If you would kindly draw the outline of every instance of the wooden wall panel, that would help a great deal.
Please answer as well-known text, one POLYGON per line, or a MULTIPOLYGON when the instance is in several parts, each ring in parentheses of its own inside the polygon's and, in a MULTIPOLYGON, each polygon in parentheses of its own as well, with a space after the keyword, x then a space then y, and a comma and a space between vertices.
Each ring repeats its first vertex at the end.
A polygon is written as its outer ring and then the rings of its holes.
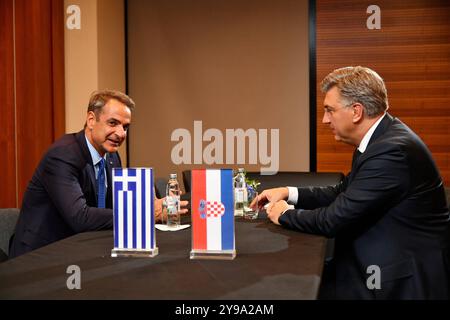
POLYGON ((19 199, 22 195, 43 153, 53 141, 53 123, 52 56, 51 2, 44 0, 35 1, 21 0, 15 0, 16 35, 15 39, 16 51, 16 103, 17 129, 17 154, 19 199))
POLYGON ((65 124, 64 107, 64 5, 63 0, 0 0, 0 47, 2 51, 0 66, 0 81, 2 116, 0 122, 3 132, 0 140, 2 153, 1 158, 2 170, 6 167, 1 177, 2 185, 8 186, 6 191, 0 191, 0 207, 20 207, 25 189, 39 161, 50 144, 58 137, 64 133, 65 124))
POLYGON ((352 65, 362 65, 375 69, 384 79, 387 86, 391 114, 398 117, 420 135, 432 152, 446 184, 450 186, 450 131, 448 123, 450 122, 450 77, 450 2, 441 0, 392 1, 382 0, 375 2, 381 8, 381 30, 367 30, 366 19, 370 16, 366 12, 367 7, 375 3, 371 1, 349 0, 338 1, 324 0, 316 0, 317 22, 317 131, 317 171, 349 171, 353 148, 336 142, 327 126, 322 124, 324 95, 320 91, 320 81, 330 72, 336 68, 352 65))
POLYGON ((52 49, 51 53, 52 59, 52 73, 53 103, 53 140, 57 139, 65 133, 65 83, 64 46, 64 29, 65 23, 64 0, 51 0, 52 44, 52 49))
POLYGON ((15 0, 16 35, 15 39, 16 53, 16 96, 17 134, 18 194, 19 204, 30 179, 39 161, 46 150, 55 139, 64 132, 64 32, 63 0, 40 0, 36 1, 20 0, 15 0))
POLYGON ((0 126, 1 130, 0 137, 0 207, 17 207, 16 196, 16 177, 15 154, 15 135, 14 100, 14 56, 13 33, 13 4, 12 0, 0 0, 0 126))

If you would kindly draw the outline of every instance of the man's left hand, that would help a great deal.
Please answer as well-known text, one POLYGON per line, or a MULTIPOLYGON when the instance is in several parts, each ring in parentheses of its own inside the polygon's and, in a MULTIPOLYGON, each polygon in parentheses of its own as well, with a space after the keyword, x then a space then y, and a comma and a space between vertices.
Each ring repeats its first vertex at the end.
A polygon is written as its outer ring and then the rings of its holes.
POLYGON ((289 207, 288 203, 284 200, 281 200, 275 203, 270 203, 266 210, 268 217, 274 224, 279 225, 281 224, 278 221, 279 218, 285 210, 287 210, 289 207))

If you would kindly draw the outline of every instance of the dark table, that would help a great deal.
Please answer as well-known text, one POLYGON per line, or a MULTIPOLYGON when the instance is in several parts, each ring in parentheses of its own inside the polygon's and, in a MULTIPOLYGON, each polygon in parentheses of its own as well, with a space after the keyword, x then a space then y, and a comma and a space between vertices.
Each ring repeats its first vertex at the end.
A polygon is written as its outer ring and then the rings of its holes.
POLYGON ((236 243, 237 257, 233 260, 190 260, 189 255, 191 248, 191 228, 175 232, 156 231, 156 239, 160 254, 153 258, 111 258, 110 253, 113 246, 113 231, 104 231, 83 233, 60 241, 0 264, 0 299, 190 299, 317 299, 327 242, 325 238, 284 229, 273 224, 263 217, 250 222, 237 217, 236 222, 236 243), (69 265, 78 265, 81 270, 81 290, 68 290, 66 283, 69 275, 66 271, 69 265))

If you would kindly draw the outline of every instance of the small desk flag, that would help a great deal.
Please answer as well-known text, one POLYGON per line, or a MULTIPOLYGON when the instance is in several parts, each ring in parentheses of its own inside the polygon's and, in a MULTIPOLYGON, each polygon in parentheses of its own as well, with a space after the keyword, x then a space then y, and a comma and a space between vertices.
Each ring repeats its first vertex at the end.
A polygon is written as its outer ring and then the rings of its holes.
POLYGON ((234 223, 234 197, 233 174, 231 169, 203 169, 199 170, 192 170, 192 199, 191 209, 192 213, 192 242, 191 259, 233 259, 236 255, 235 246, 234 223))
POLYGON ((153 168, 113 168, 113 175, 112 179, 113 187, 114 238, 114 248, 111 254, 112 257, 123 256, 137 256, 152 257, 158 254, 155 238, 154 203, 154 195, 153 172, 153 168))

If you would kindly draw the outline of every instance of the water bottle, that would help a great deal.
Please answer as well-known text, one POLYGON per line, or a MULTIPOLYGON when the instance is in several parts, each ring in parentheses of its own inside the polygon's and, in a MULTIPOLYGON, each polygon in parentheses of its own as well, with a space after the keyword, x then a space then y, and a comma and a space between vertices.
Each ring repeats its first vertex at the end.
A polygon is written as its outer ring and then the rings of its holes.
POLYGON ((167 217, 167 226, 170 228, 177 228, 180 224, 180 197, 181 193, 178 181, 177 180, 177 173, 172 173, 166 187, 166 195, 167 217))
POLYGON ((237 174, 234 179, 235 197, 235 216, 243 216, 244 214, 244 207, 248 205, 247 202, 247 188, 245 178, 245 173, 243 168, 239 168, 237 174))

